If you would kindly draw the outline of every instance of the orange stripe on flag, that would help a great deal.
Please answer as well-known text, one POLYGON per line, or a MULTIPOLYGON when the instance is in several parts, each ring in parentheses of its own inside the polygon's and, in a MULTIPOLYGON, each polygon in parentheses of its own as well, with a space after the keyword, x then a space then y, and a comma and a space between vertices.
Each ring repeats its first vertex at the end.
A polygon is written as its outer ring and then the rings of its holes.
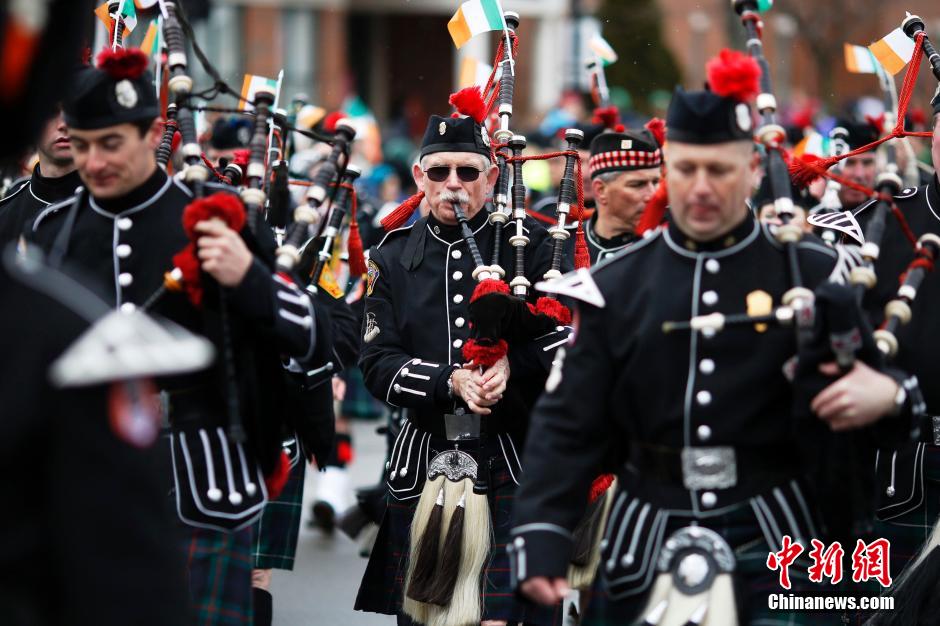
POLYGON ((905 67, 906 63, 884 40, 880 40, 868 46, 872 53, 890 74, 894 75, 901 71, 905 67))
MULTIPOLYGON (((241 92, 241 96, 243 99, 247 99, 250 91, 250 87, 252 79, 252 75, 246 74, 243 80, 243 84, 241 92)), ((240 103, 243 107, 244 102, 240 103)))
POLYGON ((112 22, 108 9, 108 2, 106 2, 96 8, 94 12, 95 14, 110 31, 112 22))
POLYGON ((858 73, 858 67, 854 50, 854 48, 851 44, 845 43, 844 46, 844 54, 846 66, 849 72, 858 73))
POLYGON ((144 52, 145 54, 150 55, 153 51, 154 44, 156 40, 158 30, 156 22, 151 22, 145 35, 143 42, 141 43, 140 50, 144 52))
POLYGON ((462 8, 458 8, 458 10, 448 23, 448 30, 457 48, 461 47, 471 38, 472 34, 462 12, 462 8))

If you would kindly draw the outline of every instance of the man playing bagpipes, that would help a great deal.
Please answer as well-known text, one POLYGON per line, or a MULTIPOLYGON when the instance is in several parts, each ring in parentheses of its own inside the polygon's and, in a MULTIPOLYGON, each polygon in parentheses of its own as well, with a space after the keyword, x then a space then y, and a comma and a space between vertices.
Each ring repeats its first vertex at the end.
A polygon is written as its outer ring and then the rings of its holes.
MULTIPOLYGON (((804 624, 793 613, 768 611, 767 593, 780 591, 777 572, 767 568, 768 554, 780 550, 784 535, 806 543, 819 533, 819 519, 803 453, 833 430, 859 428, 889 414, 909 410, 894 379, 860 361, 840 379, 827 344, 800 343, 796 385, 787 379, 785 366, 798 351, 794 330, 760 324, 725 325, 733 311, 764 309, 808 297, 817 286, 817 321, 861 318, 851 298, 847 308, 825 282, 835 263, 835 252, 811 238, 785 244, 755 219, 746 202, 757 165, 749 100, 758 93, 756 62, 726 51, 709 69, 710 91, 676 91, 668 112, 665 158, 670 200, 669 223, 590 272, 579 271, 583 297, 562 366, 535 409, 523 459, 527 469, 516 502, 509 550, 515 579, 524 595, 548 605, 564 597, 572 534, 585 509, 588 486, 611 449, 619 457, 618 487, 601 545, 599 575, 587 603, 584 624, 804 624), (796 269, 788 263, 787 246, 795 246, 796 269)), ((806 589, 809 583, 790 569, 793 591, 806 589)), ((910 429, 902 414, 893 425, 906 435, 910 429)))
MULTIPOLYGON (((554 320, 541 336, 512 341, 485 346, 473 339, 483 326, 471 327, 476 299, 491 294, 526 307, 525 301, 509 295, 506 282, 485 278, 499 259, 486 266, 481 261, 499 237, 505 267, 512 269, 513 241, 520 243, 514 226, 501 231, 489 221, 484 203, 498 176, 479 101, 476 117, 430 117, 413 174, 420 193, 395 212, 404 223, 423 197, 431 212, 410 226, 392 230, 380 244, 370 250, 361 365, 367 387, 379 399, 406 410, 407 420, 395 443, 387 466, 388 506, 359 593, 355 609, 398 616, 400 624, 462 625, 466 624, 551 623, 552 613, 519 603, 510 592, 505 552, 510 508, 521 473, 519 454, 528 426, 528 412, 543 385, 552 353, 569 331, 554 320)), ((525 272, 505 279, 533 284, 551 267, 552 241, 542 226, 525 217, 523 259, 525 272)), ((519 203, 524 200, 524 190, 517 187, 519 203)), ((561 269, 572 268, 568 259, 561 269)))
MULTIPOLYGON (((866 241, 859 249, 864 256, 874 250, 877 256, 871 267, 875 281, 864 292, 863 305, 873 325, 880 328, 894 313, 904 317, 896 330, 892 353, 898 366, 917 376, 921 382, 927 415, 921 425, 919 441, 898 448, 884 447, 878 451, 876 459, 879 505, 876 534, 892 540, 891 571, 898 575, 915 556, 940 515, 940 505, 936 485, 940 476, 940 413, 940 388, 932 382, 937 380, 935 353, 940 343, 935 313, 940 305, 940 280, 928 273, 916 287, 904 286, 905 279, 916 266, 931 271, 935 260, 930 245, 937 246, 940 240, 927 241, 940 235, 940 184, 936 174, 928 185, 903 189, 889 201, 881 216, 877 197, 862 203, 852 210, 866 241), (872 223, 882 225, 872 230, 872 223)), ((934 113, 932 153, 934 165, 940 162, 940 92, 931 101, 934 113)))
MULTIPOLYGON (((199 624, 251 624, 251 527, 269 498, 280 490, 287 472, 287 457, 281 452, 282 420, 286 413, 285 375, 281 359, 305 363, 330 346, 310 299, 285 271, 274 275, 274 240, 268 227, 250 230, 242 203, 230 190, 204 182, 193 189, 216 194, 195 200, 193 190, 158 167, 155 152, 164 131, 145 56, 137 50, 103 51, 96 66, 78 70, 64 108, 76 165, 85 186, 71 198, 42 212, 32 224, 32 236, 53 264, 69 264, 111 288, 112 306, 126 313, 145 308, 213 340, 220 356, 214 366, 202 373, 170 377, 159 382, 172 458, 172 474, 167 467, 167 493, 173 493, 178 516, 184 524, 190 591, 199 624)), ((183 144, 196 143, 185 132, 183 144)))

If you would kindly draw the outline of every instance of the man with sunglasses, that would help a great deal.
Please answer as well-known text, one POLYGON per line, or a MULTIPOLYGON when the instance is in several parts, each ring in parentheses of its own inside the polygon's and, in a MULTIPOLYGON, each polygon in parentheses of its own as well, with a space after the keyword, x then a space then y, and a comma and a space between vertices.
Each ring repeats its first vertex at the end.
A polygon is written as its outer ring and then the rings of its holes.
MULTIPOLYGON (((399 624, 412 624, 403 607, 408 576, 409 533, 425 483, 428 462, 441 451, 455 448, 447 430, 448 418, 467 412, 480 416, 481 437, 475 447, 466 446, 478 465, 478 478, 488 483, 493 536, 473 536, 490 554, 481 585, 482 623, 492 625, 522 622, 534 624, 551 623, 551 612, 524 606, 515 599, 509 587, 507 556, 500 546, 508 540, 509 509, 521 471, 519 455, 527 429, 529 411, 544 384, 553 351, 569 334, 564 326, 528 345, 512 344, 508 355, 488 369, 466 367, 462 349, 471 336, 469 305, 477 283, 473 255, 461 232, 454 206, 459 202, 485 264, 490 265, 496 231, 489 221, 485 202, 499 173, 491 160, 490 141, 485 129, 474 119, 431 116, 412 175, 431 211, 412 225, 391 231, 369 254, 361 366, 368 389, 378 398, 405 410, 406 418, 387 467, 388 509, 358 595, 355 609, 399 616, 399 624)), ((551 266, 551 238, 541 225, 526 217, 525 278, 534 286, 551 266)), ((508 241, 515 230, 508 227, 503 231, 501 265, 510 271, 505 280, 511 280, 513 249, 508 241)), ((562 271, 572 269, 570 260, 564 261, 562 271)), ((465 583, 482 572, 460 578, 465 583)))

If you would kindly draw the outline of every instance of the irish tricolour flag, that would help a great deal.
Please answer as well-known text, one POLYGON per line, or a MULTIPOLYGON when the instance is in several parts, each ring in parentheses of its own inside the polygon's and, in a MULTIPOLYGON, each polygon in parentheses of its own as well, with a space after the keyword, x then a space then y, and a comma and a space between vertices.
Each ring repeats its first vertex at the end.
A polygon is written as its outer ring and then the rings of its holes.
POLYGON ((844 54, 846 66, 849 72, 863 74, 877 74, 879 70, 880 65, 870 50, 866 47, 844 43, 844 54))
POLYGON ((484 32, 506 29, 506 25, 503 15, 502 9, 498 0, 469 0, 463 3, 448 23, 448 30, 457 48, 461 48, 470 38, 484 32))
POLYGON ((254 110, 253 102, 258 92, 262 90, 277 94, 278 81, 277 80, 257 75, 246 74, 244 78, 241 93, 242 100, 239 103, 239 109, 243 111, 250 112, 254 110))
POLYGON ((887 71, 892 75, 899 73, 910 61, 913 56, 915 45, 913 40, 905 34, 901 28, 897 28, 882 39, 870 45, 869 49, 887 71))

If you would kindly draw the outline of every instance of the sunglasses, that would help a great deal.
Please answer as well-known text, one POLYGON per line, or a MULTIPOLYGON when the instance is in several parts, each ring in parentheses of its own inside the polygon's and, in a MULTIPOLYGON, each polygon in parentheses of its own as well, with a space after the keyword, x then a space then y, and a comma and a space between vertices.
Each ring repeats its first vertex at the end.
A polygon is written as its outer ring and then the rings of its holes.
MULTIPOLYGON (((435 182, 443 182, 448 179, 452 168, 449 166, 435 166, 423 171, 429 179, 435 182)), ((464 182, 471 182, 476 181, 481 173, 481 170, 471 166, 457 166, 455 169, 459 179, 464 182)))

